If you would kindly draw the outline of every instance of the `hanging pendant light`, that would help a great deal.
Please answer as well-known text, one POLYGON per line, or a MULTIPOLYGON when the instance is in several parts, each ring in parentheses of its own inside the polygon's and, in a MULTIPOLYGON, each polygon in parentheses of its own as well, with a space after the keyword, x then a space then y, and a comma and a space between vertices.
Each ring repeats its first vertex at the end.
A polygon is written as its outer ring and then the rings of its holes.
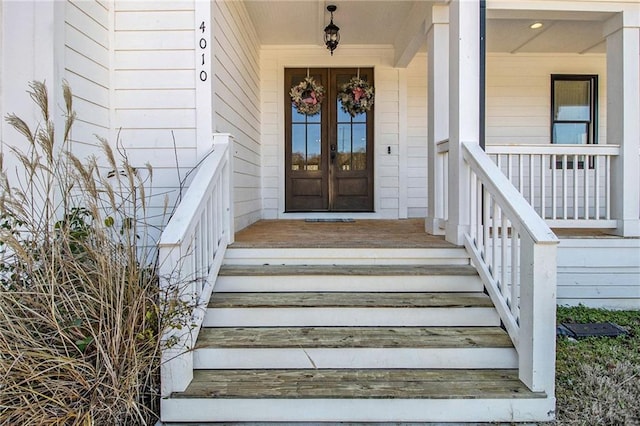
POLYGON ((340 38, 339 29, 340 28, 333 23, 333 12, 335 12, 338 6, 332 5, 328 5, 327 8, 331 15, 331 19, 330 22, 324 29, 325 36, 324 37, 327 48, 333 56, 333 51, 337 48, 340 38))

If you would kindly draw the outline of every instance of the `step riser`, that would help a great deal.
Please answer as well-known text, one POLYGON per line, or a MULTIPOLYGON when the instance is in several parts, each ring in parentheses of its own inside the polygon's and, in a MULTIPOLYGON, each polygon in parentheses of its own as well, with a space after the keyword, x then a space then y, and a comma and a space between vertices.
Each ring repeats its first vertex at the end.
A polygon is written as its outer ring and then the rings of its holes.
POLYGON ((470 261, 468 256, 463 249, 228 249, 225 255, 224 264, 231 265, 261 265, 265 264, 274 265, 469 265, 470 261))
POLYGON ((500 326, 500 318, 494 308, 211 308, 207 310, 203 326, 208 327, 253 327, 264 326, 268 327, 289 326, 500 326))
POLYGON ((554 419, 555 403, 554 398, 524 399, 345 399, 195 399, 170 399, 161 401, 162 419, 166 422, 203 422, 215 420, 221 422, 229 421, 284 422, 288 421, 317 422, 325 421, 340 422, 513 422, 531 422, 550 421, 554 419), (540 413, 549 413, 542 419, 540 413))
POLYGON ((219 292, 299 292, 303 291, 316 292, 328 291, 373 292, 388 291, 407 292, 475 292, 484 290, 479 276, 449 276, 445 275, 431 276, 365 276, 325 275, 321 276, 307 275, 301 276, 219 276, 216 281, 214 291, 219 292))
POLYGON ((218 369, 323 368, 435 368, 464 369, 497 368, 501 369, 517 368, 518 364, 516 351, 512 348, 304 348, 264 348, 255 349, 241 348, 232 349, 205 348, 194 350, 194 369, 218 369))

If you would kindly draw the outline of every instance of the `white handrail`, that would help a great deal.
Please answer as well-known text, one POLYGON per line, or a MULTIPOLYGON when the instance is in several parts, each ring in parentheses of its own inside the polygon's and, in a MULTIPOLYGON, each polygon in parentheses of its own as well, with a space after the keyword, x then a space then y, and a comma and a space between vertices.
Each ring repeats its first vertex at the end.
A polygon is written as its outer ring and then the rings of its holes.
POLYGON ((213 134, 213 150, 201 163, 191 184, 163 232, 159 244, 159 270, 161 294, 168 298, 167 305, 181 307, 187 310, 175 326, 165 331, 162 339, 167 345, 162 354, 161 367, 161 395, 166 398, 173 392, 184 391, 193 378, 193 348, 203 321, 207 305, 228 244, 232 244, 234 237, 232 187, 233 166, 232 155, 232 137, 228 134, 213 134))
POLYGON ((531 390, 547 392, 551 396, 554 391, 555 324, 556 288, 556 252, 558 239, 545 222, 478 145, 462 143, 462 154, 464 161, 470 172, 469 189, 469 226, 465 236, 465 244, 504 325, 518 352, 520 378, 531 390))
POLYGON ((492 145, 486 146, 486 152, 493 160, 499 168, 534 208, 539 215, 546 220, 548 225, 554 227, 593 228, 616 228, 617 222, 611 217, 612 205, 611 200, 612 160, 620 154, 620 145, 553 145, 492 145))

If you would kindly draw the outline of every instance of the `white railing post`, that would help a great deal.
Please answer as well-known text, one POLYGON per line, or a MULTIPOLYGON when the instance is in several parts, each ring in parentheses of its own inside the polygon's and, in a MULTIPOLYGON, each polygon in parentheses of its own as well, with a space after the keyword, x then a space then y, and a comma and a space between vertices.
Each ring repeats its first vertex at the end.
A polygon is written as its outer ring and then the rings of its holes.
POLYGON ((439 150, 440 141, 447 140, 449 132, 449 27, 448 5, 435 5, 432 9, 432 24, 427 33, 428 53, 428 152, 427 156, 428 166, 428 211, 425 223, 425 230, 432 235, 443 235, 444 231, 446 186, 445 168, 439 150))
POLYGON ((450 188, 447 224, 445 236, 447 241, 461 246, 468 231, 470 222, 467 206, 469 196, 467 182, 469 178, 468 171, 464 163, 462 151, 462 141, 479 144, 479 87, 478 72, 480 61, 479 37, 480 33, 479 23, 480 5, 478 1, 452 0, 449 4, 449 56, 450 60, 449 87, 449 164, 448 183, 450 188))
POLYGON ((224 201, 224 208, 227 212, 226 218, 231 219, 225 222, 225 233, 227 237, 227 243, 231 245, 234 241, 235 228, 234 219, 234 209, 233 190, 234 184, 233 180, 234 172, 234 154, 235 154, 233 138, 231 134, 227 133, 217 133, 213 135, 214 145, 214 149, 218 146, 226 146, 226 170, 225 170, 222 183, 225 188, 230 188, 230 190, 223 193, 224 201))
POLYGON ((640 181, 640 119, 640 78, 640 14, 630 10, 618 14, 605 23, 604 33, 607 41, 607 141, 611 143, 619 143, 621 148, 620 156, 612 159, 611 201, 612 205, 611 214, 617 222, 616 233, 626 237, 640 236, 640 192, 638 188, 640 181))
POLYGON ((554 391, 555 365, 556 272, 556 259, 557 245, 553 243, 547 244, 534 242, 529 235, 525 234, 521 238, 520 259, 520 282, 528 284, 520 286, 519 311, 519 319, 520 335, 518 351, 519 359, 519 376, 521 381, 534 391, 544 391, 552 395, 554 391))

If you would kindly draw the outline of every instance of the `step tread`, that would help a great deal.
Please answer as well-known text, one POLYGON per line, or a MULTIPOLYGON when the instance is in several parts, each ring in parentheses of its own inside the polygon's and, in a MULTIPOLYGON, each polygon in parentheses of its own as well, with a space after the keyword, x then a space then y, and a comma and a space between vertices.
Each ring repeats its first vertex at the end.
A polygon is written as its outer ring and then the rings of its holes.
POLYGON ((389 276, 451 275, 477 275, 477 271, 471 265, 223 265, 219 272, 219 276, 284 276, 317 275, 329 276, 342 275, 389 276))
POLYGON ((247 349, 278 348, 513 348, 512 343, 506 332, 498 327, 220 327, 202 328, 195 349, 216 348, 243 348, 247 349))
POLYGON ((519 380, 517 370, 458 370, 436 369, 298 369, 294 370, 282 369, 258 370, 195 370, 192 382, 184 392, 172 394, 171 398, 237 398, 260 399, 266 398, 313 399, 361 398, 370 399, 378 398, 393 399, 401 398, 422 399, 466 398, 545 398, 545 393, 530 392, 519 380))
POLYGON ((363 308, 371 307, 380 308, 444 308, 493 307, 491 300, 486 294, 478 292, 452 293, 437 292, 433 293, 365 292, 316 292, 242 293, 220 292, 222 293, 214 293, 208 305, 209 308, 217 309, 224 308, 363 308))

